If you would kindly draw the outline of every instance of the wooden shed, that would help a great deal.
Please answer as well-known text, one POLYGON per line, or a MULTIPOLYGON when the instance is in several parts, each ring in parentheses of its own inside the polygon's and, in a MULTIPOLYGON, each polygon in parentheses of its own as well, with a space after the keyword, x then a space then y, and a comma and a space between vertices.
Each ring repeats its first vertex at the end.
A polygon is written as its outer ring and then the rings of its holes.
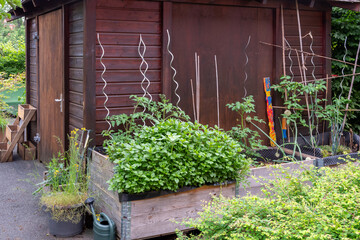
MULTIPOLYGON (((168 40, 167 29, 171 35, 170 48, 175 57, 173 64, 177 72, 176 81, 180 84, 177 92, 181 98, 179 106, 193 117, 191 86, 190 79, 195 79, 195 66, 194 53, 198 54, 200 58, 201 91, 200 122, 212 125, 217 124, 214 55, 217 56, 218 65, 221 127, 227 130, 236 124, 236 115, 224 106, 228 103, 238 101, 245 95, 255 95, 257 115, 266 120, 266 105, 262 79, 269 76, 274 84, 282 74, 282 49, 262 44, 262 42, 281 45, 282 34, 281 27, 281 5, 284 10, 285 36, 292 47, 298 48, 299 40, 295 4, 295 0, 179 0, 161 1, 101 0, 22 0, 22 7, 12 11, 12 18, 26 17, 26 31, 27 73, 26 78, 27 102, 37 108, 37 121, 29 127, 30 137, 38 133, 41 139, 38 145, 40 160, 47 162, 58 149, 57 136, 64 144, 68 132, 75 128, 85 127, 92 130, 93 144, 101 145, 103 140, 101 132, 108 127, 104 119, 107 114, 104 103, 101 57, 102 51, 97 38, 98 33, 105 52, 102 61, 107 69, 103 77, 108 82, 105 91, 109 98, 107 105, 111 114, 130 113, 133 105, 128 96, 135 94, 142 95, 141 81, 143 77, 139 70, 142 61, 138 52, 140 33, 146 46, 145 59, 149 66, 146 75, 151 82, 149 91, 156 100, 162 92, 174 103, 178 100, 174 92, 175 84, 172 80, 173 73, 170 66, 171 56, 167 49, 168 40)), ((357 9, 359 2, 350 1, 299 0, 301 23, 303 35, 311 31, 313 38, 304 38, 304 50, 308 52, 311 43, 316 54, 330 56, 331 52, 330 34, 331 22, 331 6, 335 5, 357 9)), ((330 61, 320 58, 315 58, 315 74, 317 78, 325 77, 332 70, 330 61)), ((300 75, 298 66, 294 66, 295 77, 300 75)), ((314 67, 308 60, 308 68, 314 67)), ((279 98, 275 97, 274 103, 279 102, 279 98)), ((290 65, 289 58, 285 64, 290 65)))

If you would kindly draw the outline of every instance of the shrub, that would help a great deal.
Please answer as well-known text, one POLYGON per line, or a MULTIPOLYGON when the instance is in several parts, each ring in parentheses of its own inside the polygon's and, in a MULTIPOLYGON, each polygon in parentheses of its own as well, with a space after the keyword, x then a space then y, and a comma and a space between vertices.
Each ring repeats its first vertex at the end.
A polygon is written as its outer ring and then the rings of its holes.
POLYGON ((199 123, 185 122, 178 119, 171 118, 159 122, 153 126, 145 126, 139 131, 135 132, 133 138, 122 142, 114 142, 106 148, 110 159, 116 164, 114 177, 110 181, 110 188, 119 192, 136 193, 163 189, 175 191, 184 186, 199 186, 205 184, 237 179, 240 180, 247 172, 249 168, 250 162, 244 155, 239 153, 243 150, 238 143, 225 133, 217 129, 213 129, 199 123))
POLYGON ((19 47, 17 48, 14 47, 11 42, 6 42, 8 43, 1 43, 0 46, 0 72, 6 73, 2 76, 6 79, 12 74, 17 74, 25 72, 25 44, 23 43, 19 44, 19 47))
POLYGON ((265 197, 249 196, 242 198, 235 198, 229 199, 222 197, 216 198, 204 207, 204 211, 199 213, 199 218, 185 221, 188 226, 201 230, 200 235, 187 237, 180 232, 178 239, 279 239, 358 239, 360 232, 360 167, 354 163, 349 163, 336 169, 324 168, 320 172, 312 171, 304 171, 297 176, 291 175, 271 181, 274 186, 268 185, 264 188, 265 197))

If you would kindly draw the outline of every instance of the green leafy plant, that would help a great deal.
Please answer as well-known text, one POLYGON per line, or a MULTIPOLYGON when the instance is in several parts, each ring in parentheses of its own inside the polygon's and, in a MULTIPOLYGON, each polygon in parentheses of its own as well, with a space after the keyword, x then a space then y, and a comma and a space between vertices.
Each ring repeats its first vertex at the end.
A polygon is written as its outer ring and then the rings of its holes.
POLYGON ((209 183, 222 182, 229 180, 241 180, 249 169, 250 161, 241 153, 242 149, 238 143, 228 135, 216 128, 210 128, 197 122, 193 123, 189 121, 190 119, 185 113, 162 97, 160 102, 151 101, 147 98, 132 96, 135 102, 135 108, 133 113, 129 115, 124 114, 115 116, 109 118, 113 126, 121 128, 117 131, 111 130, 103 133, 110 138, 103 144, 111 160, 116 164, 114 177, 110 181, 110 188, 118 192, 135 193, 164 189, 175 191, 184 186, 198 186, 209 183))
POLYGON ((103 131, 103 135, 112 138, 108 141, 104 141, 104 147, 111 145, 113 143, 120 142, 132 139, 134 133, 139 131, 145 126, 145 122, 153 125, 170 118, 174 118, 186 120, 187 122, 191 118, 178 108, 170 103, 165 97, 164 95, 160 95, 160 101, 152 101, 145 97, 139 97, 135 95, 129 96, 134 102, 134 110, 132 114, 125 114, 115 115, 108 117, 109 122, 110 121, 113 128, 117 128, 117 130, 103 131))
POLYGON ((39 183, 39 188, 35 193, 41 192, 42 194, 40 201, 40 204, 45 207, 45 210, 50 212, 53 219, 57 221, 71 221, 75 223, 79 222, 82 216, 83 212, 76 208, 71 208, 70 206, 78 205, 81 206, 87 197, 88 183, 88 178, 86 175, 86 169, 84 157, 84 153, 87 146, 86 141, 83 141, 85 129, 82 129, 83 133, 79 134, 79 129, 73 130, 69 136, 69 149, 63 153, 60 152, 57 157, 54 157, 47 167, 48 171, 43 182, 39 183))
POLYGON ((230 109, 238 113, 240 117, 239 124, 231 129, 228 133, 231 136, 239 142, 241 146, 244 150, 245 154, 250 157, 260 157, 260 155, 254 151, 257 149, 263 149, 266 147, 262 143, 262 141, 258 132, 251 129, 247 127, 247 122, 252 121, 259 123, 265 123, 264 120, 260 119, 256 116, 252 117, 249 115, 256 113, 255 108, 254 100, 252 94, 242 99, 242 102, 238 102, 232 103, 225 105, 230 109))
POLYGON ((205 205, 202 212, 198 212, 199 218, 183 221, 188 227, 200 230, 200 235, 188 237, 179 232, 178 239, 184 240, 207 239, 232 240, 245 239, 330 239, 358 239, 360 228, 360 215, 359 211, 360 205, 360 165, 350 163, 339 168, 322 168, 320 172, 315 169, 306 170, 300 173, 289 174, 286 169, 280 167, 279 171, 263 190, 264 197, 254 196, 249 196, 241 198, 230 198, 220 197, 205 205))
POLYGON ((327 100, 318 98, 320 92, 326 90, 326 82, 322 80, 311 82, 306 84, 301 82, 291 81, 290 76, 282 76, 279 84, 271 86, 273 89, 281 93, 284 100, 284 104, 288 111, 281 115, 287 120, 287 124, 291 127, 292 131, 292 135, 295 141, 298 135, 298 125, 309 128, 309 135, 311 136, 310 143, 312 147, 316 147, 316 137, 319 131, 318 127, 319 125, 319 113, 323 110, 322 103, 327 100), (300 96, 307 94, 309 100, 308 105, 301 102, 300 96), (303 112, 310 113, 310 116, 305 119, 303 117, 303 112))
POLYGON ((341 99, 336 98, 331 105, 327 105, 325 109, 317 114, 324 120, 328 122, 331 130, 331 149, 332 155, 336 155, 337 152, 338 154, 338 149, 340 145, 341 136, 343 129, 342 130, 342 125, 344 117, 344 112, 340 111, 345 108, 346 104, 350 102, 350 101, 344 98, 339 98, 341 99))
POLYGON ((169 118, 171 119, 164 120, 153 126, 144 126, 141 131, 136 132, 131 140, 124 142, 117 142, 107 146, 107 152, 111 161, 116 164, 114 177, 110 181, 110 189, 120 192, 133 193, 138 193, 163 189, 175 191, 184 186, 199 186, 205 184, 223 182, 236 179, 240 181, 247 173, 251 161, 241 154, 242 149, 238 143, 225 133, 217 129, 213 129, 199 123, 185 122, 178 119, 169 118))

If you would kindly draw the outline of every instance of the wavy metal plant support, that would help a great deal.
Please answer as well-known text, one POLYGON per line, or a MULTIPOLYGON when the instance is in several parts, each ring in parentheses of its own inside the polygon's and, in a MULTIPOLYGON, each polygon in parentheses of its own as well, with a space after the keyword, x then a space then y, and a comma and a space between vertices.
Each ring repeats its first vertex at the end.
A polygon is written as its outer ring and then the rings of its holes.
POLYGON ((291 51, 291 46, 287 40, 285 39, 284 39, 289 48, 288 56, 290 63, 289 70, 291 74, 291 83, 294 79, 294 73, 292 69, 293 67, 293 61, 291 56, 292 50, 291 51))
POLYGON ((247 71, 246 71, 249 60, 247 53, 247 51, 246 51, 249 45, 251 40, 251 36, 249 36, 248 39, 247 43, 244 49, 244 52, 246 60, 244 65, 244 69, 245 77, 243 84, 244 82, 244 99, 247 95, 246 82, 248 78, 248 76, 247 71))
MULTIPOLYGON (((313 80, 317 81, 316 80, 315 71, 316 70, 316 66, 314 62, 315 53, 313 49, 314 39, 312 34, 311 31, 307 34, 311 39, 311 42, 309 47, 312 54, 310 61, 313 67, 312 71, 311 75, 312 73, 313 80)), ((311 115, 312 119, 313 122, 315 126, 316 136, 318 136, 320 135, 318 125, 319 127, 319 120, 316 114, 315 115, 315 111, 312 111, 311 115), (315 122, 316 119, 316 124, 315 122)), ((314 100, 313 97, 310 97, 311 103, 316 109, 319 106, 313 104, 314 102, 314 100)), ((315 92, 315 96, 314 98, 317 99, 318 95, 317 96, 317 91, 315 92)))
POLYGON ((106 104, 108 101, 108 96, 105 92, 105 88, 107 87, 107 83, 105 79, 104 80, 104 75, 106 71, 107 70, 105 65, 102 60, 104 56, 105 52, 100 40, 100 35, 101 34, 97 33, 97 39, 101 48, 102 52, 100 59, 100 62, 103 68, 103 70, 101 74, 101 78, 104 83, 104 87, 102 88, 102 92, 105 97, 104 106, 107 112, 105 119, 109 126, 108 130, 112 129, 111 128, 111 123, 106 119, 108 118, 110 114, 110 110, 107 108, 106 104))
POLYGON ((173 72, 172 80, 175 84, 176 86, 174 92, 177 98, 176 106, 181 110, 180 106, 179 108, 179 103, 181 99, 182 98, 178 95, 177 91, 179 87, 179 85, 177 81, 176 82, 175 77, 177 73, 176 69, 174 68, 172 64, 173 64, 174 56, 172 52, 170 50, 170 44, 171 40, 169 30, 167 29, 168 42, 167 43, 167 50, 168 52, 171 56, 170 64, 170 68, 172 69, 174 73, 173 72))
MULTIPOLYGON (((142 61, 139 67, 139 70, 143 77, 143 79, 141 83, 141 87, 143 91, 144 92, 143 97, 149 96, 150 102, 153 100, 152 96, 149 92, 148 90, 151 84, 150 80, 146 77, 146 74, 148 70, 149 66, 145 59, 146 47, 145 41, 144 43, 141 33, 140 35, 140 39, 138 47, 138 53, 142 61), (144 87, 144 83, 146 82, 147 83, 146 87, 144 87), (145 64, 145 68, 143 71, 143 67, 145 64)), ((145 109, 144 110, 145 112, 145 109)))
MULTIPOLYGON (((343 57, 343 61, 346 61, 347 53, 348 53, 347 44, 347 35, 345 38, 344 45, 345 53, 343 57)), ((345 79, 345 77, 342 77, 342 79, 340 83, 340 85, 341 91, 339 95, 339 99, 340 99, 343 93, 343 83, 345 79)), ((344 65, 341 71, 343 76, 345 75, 345 65, 344 65)))

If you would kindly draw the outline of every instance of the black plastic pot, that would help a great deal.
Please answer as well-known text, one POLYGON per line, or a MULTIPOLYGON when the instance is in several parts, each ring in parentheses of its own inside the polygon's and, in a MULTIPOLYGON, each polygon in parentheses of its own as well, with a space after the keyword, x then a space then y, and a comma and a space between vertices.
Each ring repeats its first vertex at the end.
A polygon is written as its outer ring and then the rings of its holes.
MULTIPOLYGON (((49 221, 49 232, 50 234, 55 236, 56 237, 72 237, 79 234, 83 231, 84 223, 84 214, 82 214, 80 221, 76 222, 75 223, 69 220, 63 221, 65 220, 59 220, 59 221, 52 218, 50 210, 48 213, 49 221)), ((84 205, 82 204, 78 204, 70 208, 77 208, 77 211, 80 211, 84 213, 84 205)), ((67 209, 69 209, 69 208, 68 206, 67 209)))

